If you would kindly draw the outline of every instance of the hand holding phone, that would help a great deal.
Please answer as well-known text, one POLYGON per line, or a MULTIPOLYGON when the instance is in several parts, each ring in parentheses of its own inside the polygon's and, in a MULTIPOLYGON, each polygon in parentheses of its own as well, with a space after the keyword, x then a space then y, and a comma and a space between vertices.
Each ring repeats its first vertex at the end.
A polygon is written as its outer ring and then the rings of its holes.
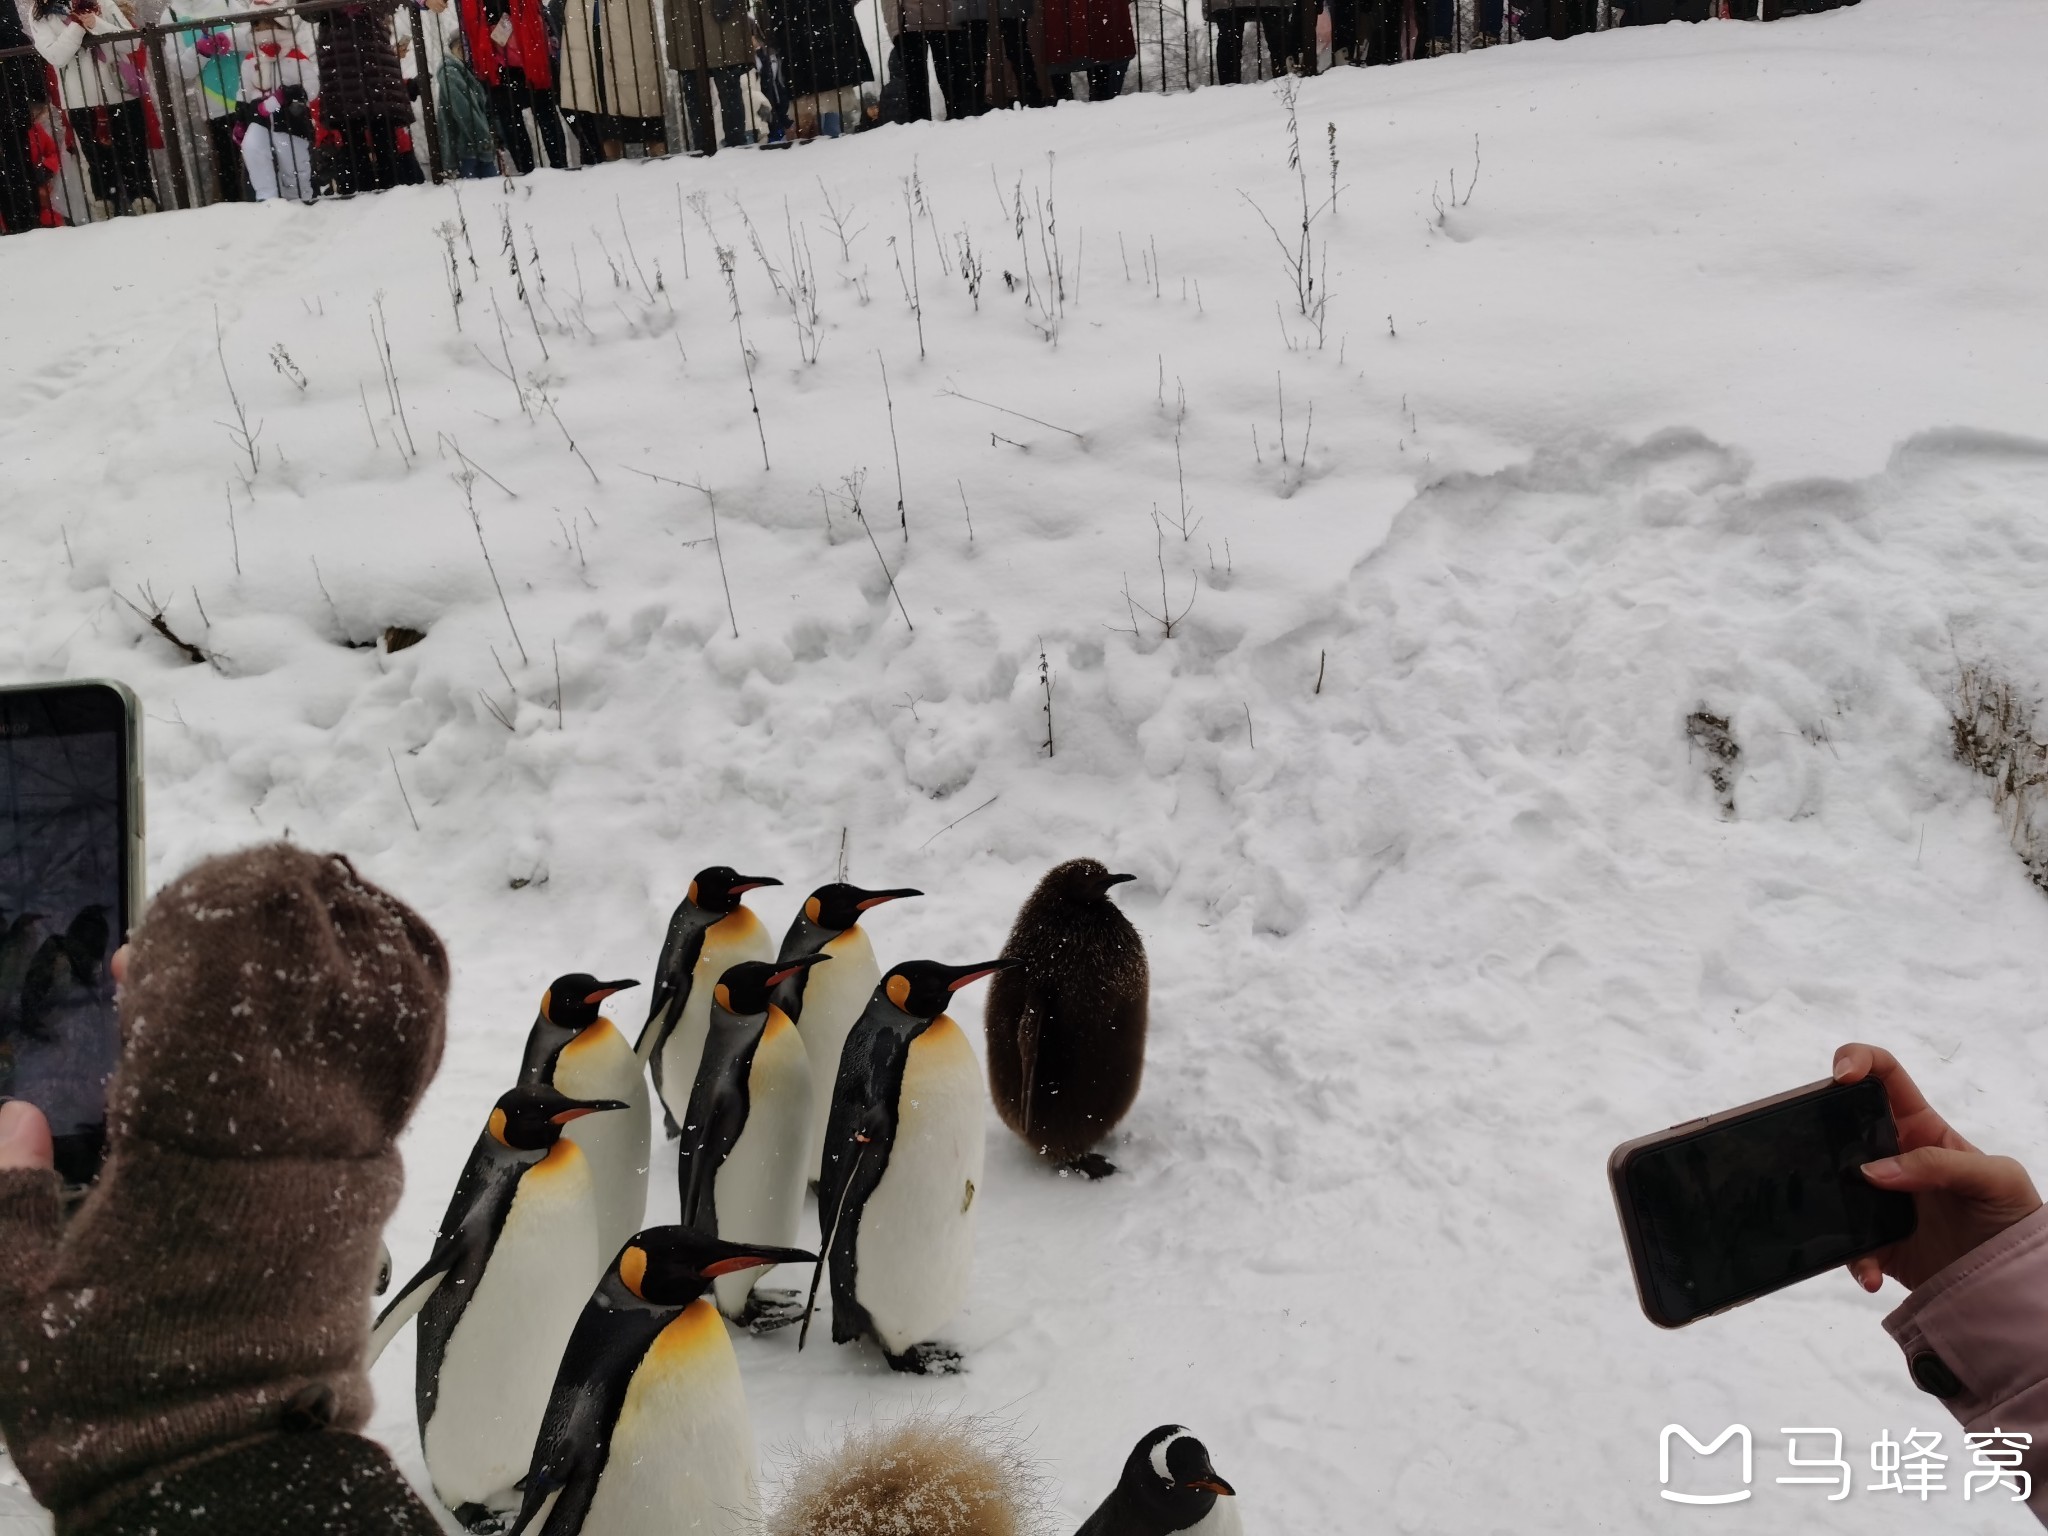
POLYGON ((0 689, 0 1098, 23 1098, 39 1110, 53 1136, 56 1167, 72 1185, 91 1181, 105 1143, 106 1087, 120 1050, 111 959, 138 911, 142 864, 138 710, 128 690, 103 682, 0 689))
POLYGON ((1865 1080, 1822 1082, 1637 1139, 1617 1148, 1609 1160, 1610 1178, 1643 1310, 1657 1325, 1674 1328, 1902 1243, 1915 1233, 1916 1209, 1911 1195, 1870 1182, 1862 1168, 1901 1151, 1883 1083, 1865 1080))
POLYGON ((2026 1170, 2014 1159, 1983 1154, 1947 1124, 1888 1050, 1854 1042, 1837 1049, 1833 1068, 1834 1080, 1848 1085, 1873 1080, 1883 1086, 1898 1135, 1899 1155, 1872 1163, 1863 1172, 1875 1187, 1912 1195, 1918 1223, 1910 1237, 1850 1261, 1849 1270, 1867 1291, 1879 1291, 1887 1274, 1913 1290, 1960 1257, 2037 1210, 2043 1204, 2026 1170))

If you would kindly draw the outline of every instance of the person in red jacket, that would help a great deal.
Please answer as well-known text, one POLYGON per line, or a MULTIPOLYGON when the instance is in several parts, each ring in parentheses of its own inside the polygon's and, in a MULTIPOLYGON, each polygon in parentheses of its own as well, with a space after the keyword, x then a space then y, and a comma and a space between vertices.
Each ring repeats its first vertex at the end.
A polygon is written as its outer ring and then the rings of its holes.
POLYGON ((1072 99, 1072 75, 1085 73, 1090 101, 1104 101, 1120 94, 1136 45, 1129 0, 1041 0, 1040 11, 1043 33, 1043 59, 1057 99, 1072 99))
POLYGON ((539 128, 546 165, 567 168, 566 142, 559 114, 548 34, 540 0, 460 0, 459 9, 464 37, 473 70, 485 86, 495 131, 521 175, 530 172, 536 164, 532 145, 523 115, 530 106, 539 128))

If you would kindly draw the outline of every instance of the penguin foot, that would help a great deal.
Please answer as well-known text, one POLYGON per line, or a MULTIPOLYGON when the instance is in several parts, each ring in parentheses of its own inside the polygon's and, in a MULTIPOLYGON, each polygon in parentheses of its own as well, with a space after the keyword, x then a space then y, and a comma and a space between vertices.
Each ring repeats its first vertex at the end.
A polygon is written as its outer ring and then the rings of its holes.
POLYGON ((495 1510, 484 1504, 472 1502, 457 1506, 451 1511, 464 1529, 478 1536, 494 1536, 505 1531, 510 1523, 507 1512, 495 1510))
POLYGON ((738 1322, 753 1334, 764 1335, 802 1321, 805 1310, 803 1298, 796 1292, 766 1291, 755 1290, 749 1297, 738 1322))
POLYGON ((1087 1152, 1057 1165, 1060 1174, 1077 1173, 1092 1181, 1100 1180, 1117 1172, 1117 1166, 1100 1153, 1087 1152))
POLYGON ((963 1369, 963 1358, 958 1350, 933 1342, 913 1344, 901 1354, 891 1354, 884 1350, 885 1357, 892 1370, 905 1373, 938 1376, 960 1374, 963 1369))

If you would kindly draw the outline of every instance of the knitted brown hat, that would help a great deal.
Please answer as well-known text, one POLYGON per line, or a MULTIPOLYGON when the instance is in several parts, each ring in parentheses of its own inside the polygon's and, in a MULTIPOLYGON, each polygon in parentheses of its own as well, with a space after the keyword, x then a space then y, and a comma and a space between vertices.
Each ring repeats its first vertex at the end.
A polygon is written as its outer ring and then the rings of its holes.
POLYGON ((367 1419, 371 1396, 361 1363, 380 1232, 398 1197, 402 1174, 393 1142, 440 1061, 448 970, 443 947, 422 918, 358 876, 345 859, 274 844, 207 861, 167 887, 151 905, 136 936, 121 1003, 124 1052, 110 1092, 109 1155, 98 1183, 60 1239, 54 1175, 0 1171, 0 1424, 17 1463, 65 1532, 89 1530, 96 1513, 166 1471, 308 1420, 354 1429, 367 1419))

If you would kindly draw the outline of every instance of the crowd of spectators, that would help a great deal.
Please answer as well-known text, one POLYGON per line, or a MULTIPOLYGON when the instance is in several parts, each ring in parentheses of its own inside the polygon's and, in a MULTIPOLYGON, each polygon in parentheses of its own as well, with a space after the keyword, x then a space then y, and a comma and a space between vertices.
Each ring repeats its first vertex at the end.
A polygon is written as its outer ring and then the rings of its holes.
POLYGON ((508 176, 669 150, 673 130, 686 150, 781 145, 898 123, 1110 97, 1147 86, 1139 36, 1158 11, 1146 48, 1156 88, 1220 84, 1344 65, 1383 64, 1497 43, 1626 25, 1826 9, 1845 0, 1201 0, 1194 28, 1194 0, 1149 0, 874 0, 865 27, 854 0, 303 0, 0 0, 0 233, 149 212, 168 205, 166 176, 183 179, 176 202, 345 196, 441 176, 508 176))

